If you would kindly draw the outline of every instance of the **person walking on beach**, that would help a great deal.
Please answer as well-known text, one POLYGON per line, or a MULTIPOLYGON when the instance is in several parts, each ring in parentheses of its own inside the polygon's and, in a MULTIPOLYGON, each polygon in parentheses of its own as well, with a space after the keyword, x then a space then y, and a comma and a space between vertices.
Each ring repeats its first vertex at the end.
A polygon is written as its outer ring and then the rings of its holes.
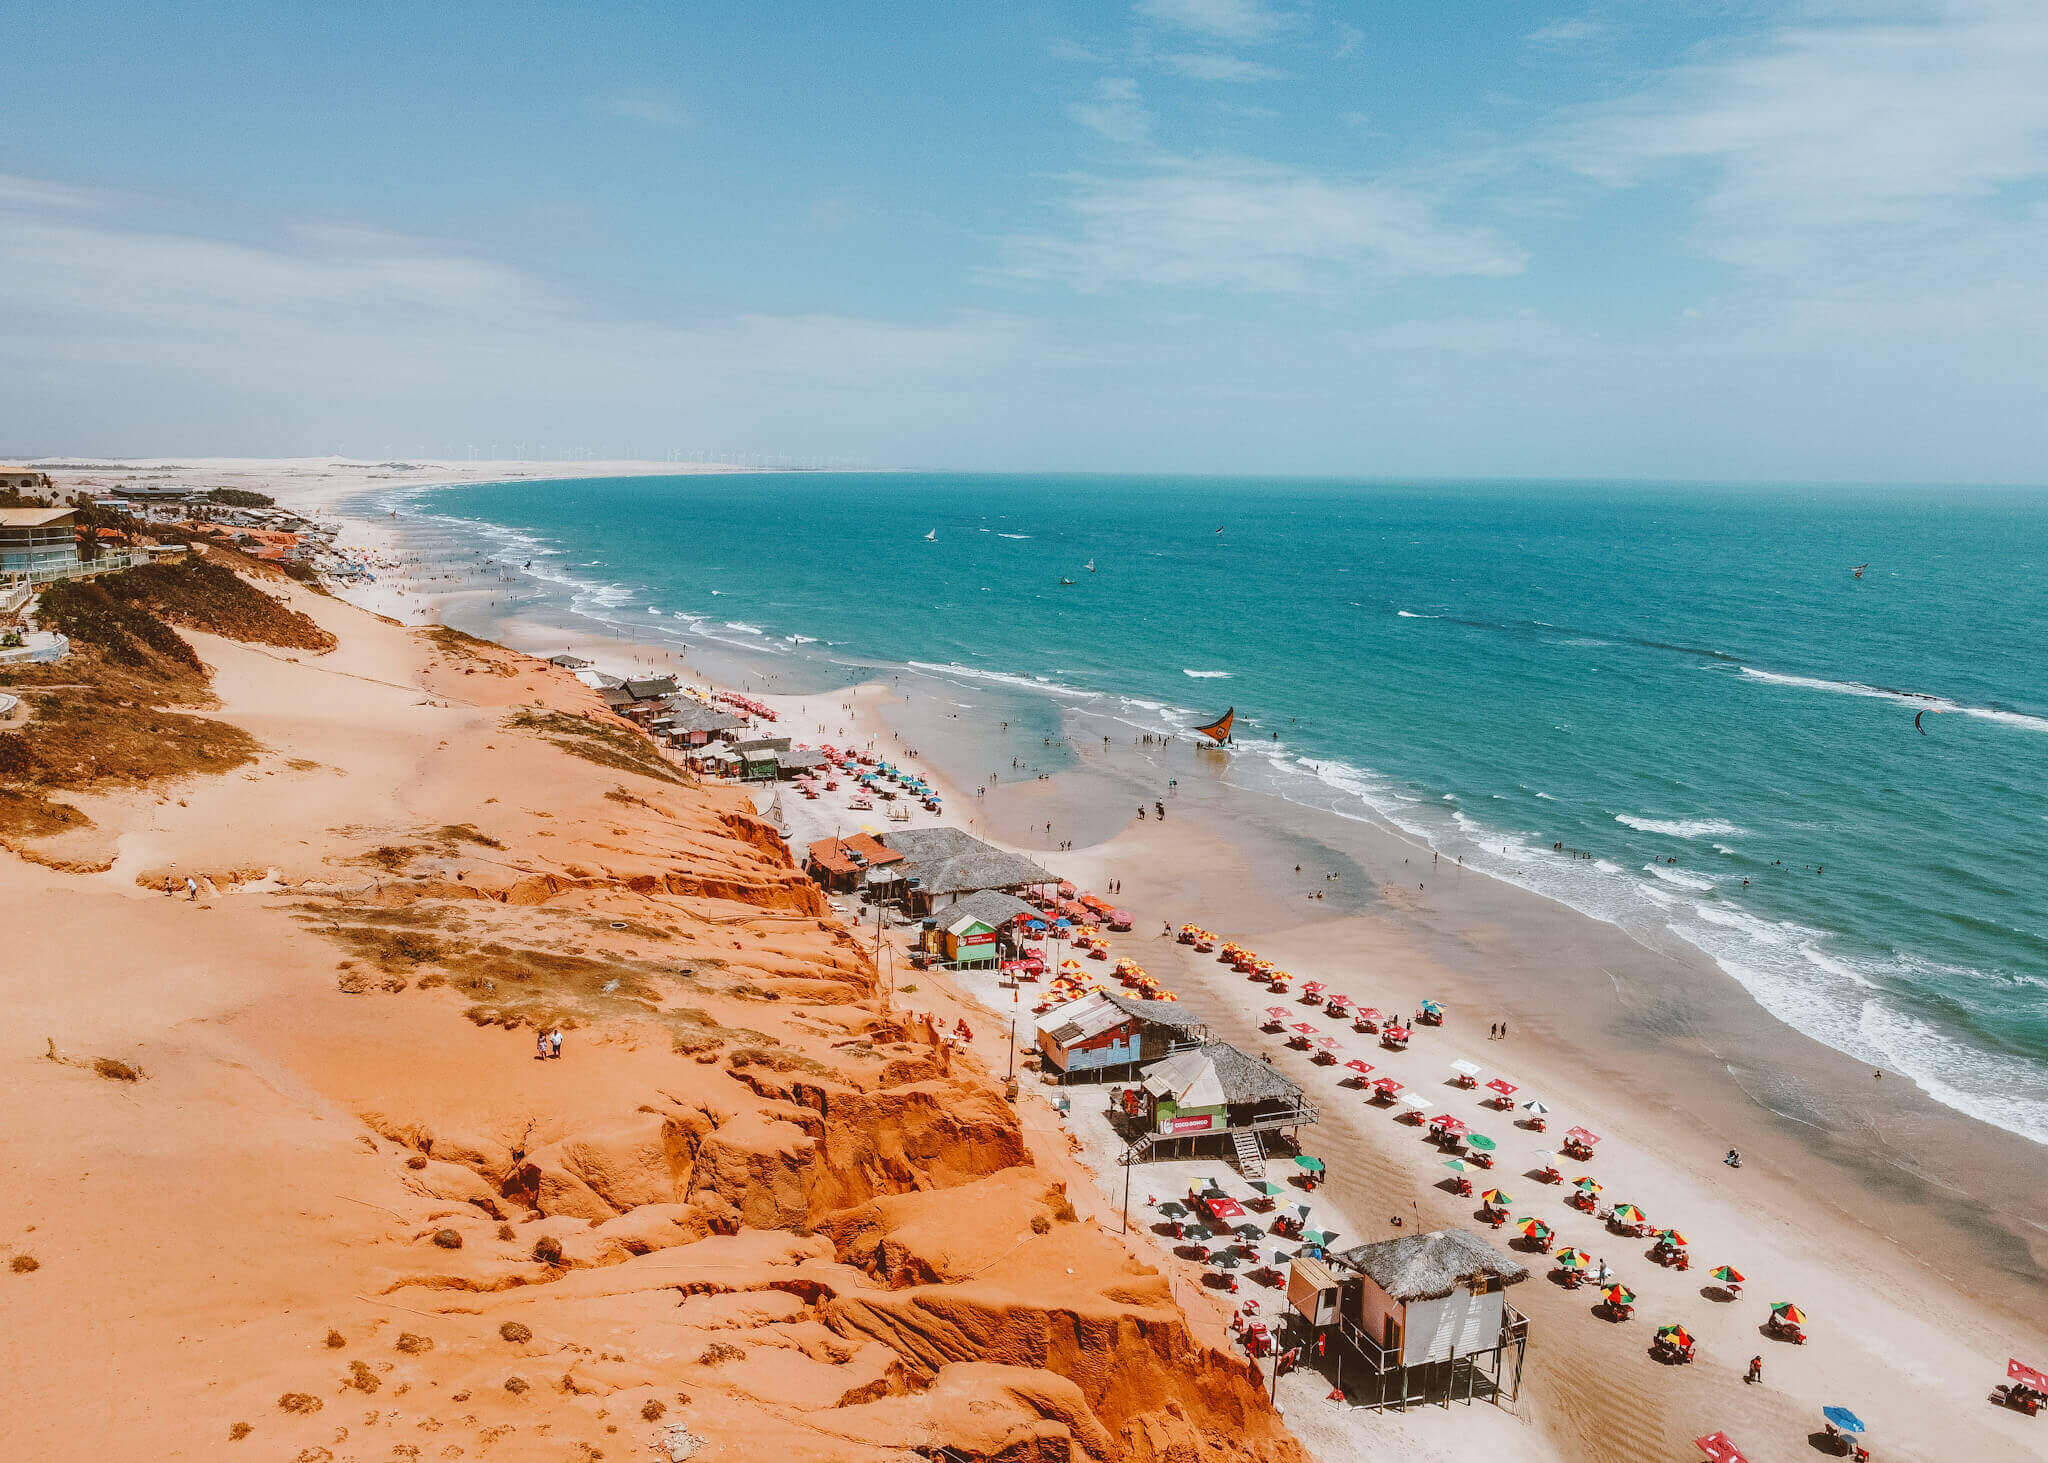
POLYGON ((549 1039, 546 1030, 536 1029, 536 1060, 543 1060, 549 1057, 549 1039))
POLYGON ((198 891, 198 887, 194 879, 189 874, 185 880, 185 887, 187 894, 188 902, 196 902, 198 891))
POLYGON ((1750 1359, 1745 1378, 1745 1383, 1760 1383, 1762 1379, 1762 1359, 1759 1354, 1750 1359))
POLYGON ((559 1059, 562 1053, 563 1037, 558 1026, 550 1032, 549 1037, 550 1056, 555 1059, 559 1059))

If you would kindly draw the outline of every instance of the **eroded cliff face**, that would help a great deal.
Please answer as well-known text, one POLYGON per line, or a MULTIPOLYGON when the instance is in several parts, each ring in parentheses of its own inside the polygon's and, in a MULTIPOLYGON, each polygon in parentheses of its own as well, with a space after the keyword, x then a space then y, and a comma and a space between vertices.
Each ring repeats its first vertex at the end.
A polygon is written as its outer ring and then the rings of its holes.
POLYGON ((31 1438, 46 1458, 154 1444, 154 1456, 215 1456, 230 1438, 270 1459, 684 1457, 781 1459, 1294 1459, 1301 1456, 1243 1363, 1196 1343, 1161 1277, 1071 1208, 1060 1185, 1031 1163, 1016 1115, 986 1071, 878 994, 873 964, 738 791, 690 785, 645 767, 574 682, 480 642, 431 641, 300 596, 350 655, 352 636, 380 641, 380 670, 263 662, 214 643, 223 721, 244 721, 269 752, 241 781, 189 782, 151 808, 94 807, 97 883, 38 867, 50 926, 107 929, 102 999, 50 1010, 50 1025, 122 1047, 147 1076, 116 1094, 74 1065, 45 1072, 53 1161, 99 1172, 41 1226, 78 1232, 77 1264, 55 1263, 27 1344, 73 1352, 76 1376, 110 1354, 155 1422, 31 1438), (121 1304, 164 1323, 94 1340, 66 1325, 61 1309, 121 1304), (144 894, 191 871, 210 904, 144 894), (180 834, 211 796, 221 804, 204 840, 180 834), (535 1055, 537 1032, 565 1033, 560 1060, 535 1055), (168 834, 121 841, 143 812, 168 834), (178 1358, 172 1336, 215 1338, 178 1358), (352 681, 323 702, 321 676, 352 681))

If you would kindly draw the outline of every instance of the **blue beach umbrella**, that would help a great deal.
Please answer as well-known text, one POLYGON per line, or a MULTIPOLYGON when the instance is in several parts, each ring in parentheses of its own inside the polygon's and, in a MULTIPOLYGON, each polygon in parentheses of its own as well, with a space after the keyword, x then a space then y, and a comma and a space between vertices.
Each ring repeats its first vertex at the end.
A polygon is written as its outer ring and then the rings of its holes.
POLYGON ((1847 1433, 1858 1434, 1863 1433, 1866 1429, 1865 1425, 1857 1415, 1845 1408, 1834 1406, 1830 1406, 1822 1408, 1823 1418, 1847 1433))

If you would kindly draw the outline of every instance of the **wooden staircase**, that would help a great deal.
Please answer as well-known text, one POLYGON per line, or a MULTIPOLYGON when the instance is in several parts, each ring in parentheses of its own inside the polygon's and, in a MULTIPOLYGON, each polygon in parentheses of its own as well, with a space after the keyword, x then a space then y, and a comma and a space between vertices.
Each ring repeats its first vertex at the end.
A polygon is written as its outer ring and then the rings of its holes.
POLYGON ((1256 1132, 1240 1129, 1234 1131, 1232 1135, 1239 1171, 1244 1178, 1253 1181, 1263 1180, 1266 1171, 1264 1156, 1256 1132))

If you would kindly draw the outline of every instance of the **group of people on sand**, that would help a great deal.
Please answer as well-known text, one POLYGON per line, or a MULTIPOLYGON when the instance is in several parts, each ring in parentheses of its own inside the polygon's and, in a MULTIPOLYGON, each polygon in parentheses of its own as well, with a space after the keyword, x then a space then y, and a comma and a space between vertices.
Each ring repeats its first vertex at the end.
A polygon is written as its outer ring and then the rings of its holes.
POLYGON ((536 1059, 559 1059, 562 1053, 563 1035, 559 1027, 536 1032, 536 1059))

